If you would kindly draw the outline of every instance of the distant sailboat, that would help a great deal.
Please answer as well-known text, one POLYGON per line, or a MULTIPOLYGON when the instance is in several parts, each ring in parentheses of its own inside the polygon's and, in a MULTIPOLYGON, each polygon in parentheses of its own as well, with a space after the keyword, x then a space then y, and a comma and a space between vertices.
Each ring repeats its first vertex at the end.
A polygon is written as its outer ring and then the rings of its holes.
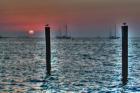
POLYGON ((117 36, 116 25, 115 26, 115 35, 112 35, 112 31, 110 31, 109 35, 109 39, 117 39, 121 38, 117 36))
POLYGON ((65 28, 65 34, 63 36, 62 34, 60 30, 59 29, 60 36, 55 37, 58 39, 71 39, 71 36, 68 36, 68 27, 66 23, 65 28))
POLYGON ((0 34, 0 38, 4 38, 1 36, 0 34))

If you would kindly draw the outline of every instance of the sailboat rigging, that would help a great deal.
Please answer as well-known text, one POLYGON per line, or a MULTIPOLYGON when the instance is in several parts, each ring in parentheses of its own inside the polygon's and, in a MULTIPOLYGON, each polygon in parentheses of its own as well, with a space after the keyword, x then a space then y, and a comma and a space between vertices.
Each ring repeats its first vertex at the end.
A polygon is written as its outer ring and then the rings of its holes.
POLYGON ((117 36, 116 25, 115 23, 115 33, 114 34, 116 35, 112 35, 112 34, 111 30, 109 34, 109 39, 117 39, 121 38, 117 36))
POLYGON ((68 34, 68 27, 66 23, 65 28, 65 34, 63 36, 60 30, 59 32, 60 34, 60 36, 55 37, 58 39, 71 39, 70 35, 69 37, 68 34))

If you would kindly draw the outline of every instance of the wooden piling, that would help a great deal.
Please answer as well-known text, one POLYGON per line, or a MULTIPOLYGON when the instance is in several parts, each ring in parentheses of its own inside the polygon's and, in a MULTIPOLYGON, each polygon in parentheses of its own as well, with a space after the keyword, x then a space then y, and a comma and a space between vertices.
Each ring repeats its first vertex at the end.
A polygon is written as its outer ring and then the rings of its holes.
POLYGON ((124 25, 122 27, 122 81, 123 85, 126 85, 128 80, 128 27, 125 22, 124 25))
POLYGON ((45 27, 45 31, 46 45, 46 67, 47 75, 51 75, 51 48, 50 35, 50 28, 47 24, 45 27))

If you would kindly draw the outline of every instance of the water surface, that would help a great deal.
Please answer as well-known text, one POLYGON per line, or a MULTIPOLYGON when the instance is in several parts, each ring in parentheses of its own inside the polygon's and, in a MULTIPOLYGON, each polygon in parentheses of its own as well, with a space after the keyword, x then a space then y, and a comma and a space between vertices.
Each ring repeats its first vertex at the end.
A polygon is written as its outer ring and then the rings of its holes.
POLYGON ((41 93, 42 91, 46 91, 46 93, 79 93, 83 92, 88 93, 107 93, 105 92, 112 93, 118 93, 123 92, 127 93, 134 92, 140 92, 140 61, 139 63, 140 57, 140 39, 138 38, 133 39, 129 39, 129 74, 128 83, 126 86, 122 86, 121 77, 121 39, 112 40, 106 39, 84 39, 62 40, 52 39, 52 59, 51 57, 52 63, 52 74, 50 77, 46 76, 45 65, 46 67, 45 54, 45 41, 44 39, 14 38, 8 39, 10 38, 0 39, 0 92, 3 93, 41 93))

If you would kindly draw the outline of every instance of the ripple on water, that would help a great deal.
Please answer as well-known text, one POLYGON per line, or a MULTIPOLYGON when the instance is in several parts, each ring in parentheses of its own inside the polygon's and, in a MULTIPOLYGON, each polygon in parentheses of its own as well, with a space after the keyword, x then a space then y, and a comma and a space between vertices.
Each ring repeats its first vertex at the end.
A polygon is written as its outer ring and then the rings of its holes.
POLYGON ((120 40, 94 39, 86 39, 64 40, 52 40, 52 75, 49 77, 45 75, 45 68, 46 64, 45 59, 45 44, 44 39, 18 39, 1 39, 0 44, 1 48, 0 49, 0 92, 5 92, 22 93, 42 93, 40 92, 45 91, 48 93, 99 93, 117 93, 124 92, 128 93, 133 92, 140 92, 140 84, 139 79, 140 71, 139 54, 140 56, 139 47, 140 45, 139 40, 136 39, 130 42, 129 47, 129 79, 128 77, 129 82, 126 86, 122 86, 121 81, 121 44, 120 40))

